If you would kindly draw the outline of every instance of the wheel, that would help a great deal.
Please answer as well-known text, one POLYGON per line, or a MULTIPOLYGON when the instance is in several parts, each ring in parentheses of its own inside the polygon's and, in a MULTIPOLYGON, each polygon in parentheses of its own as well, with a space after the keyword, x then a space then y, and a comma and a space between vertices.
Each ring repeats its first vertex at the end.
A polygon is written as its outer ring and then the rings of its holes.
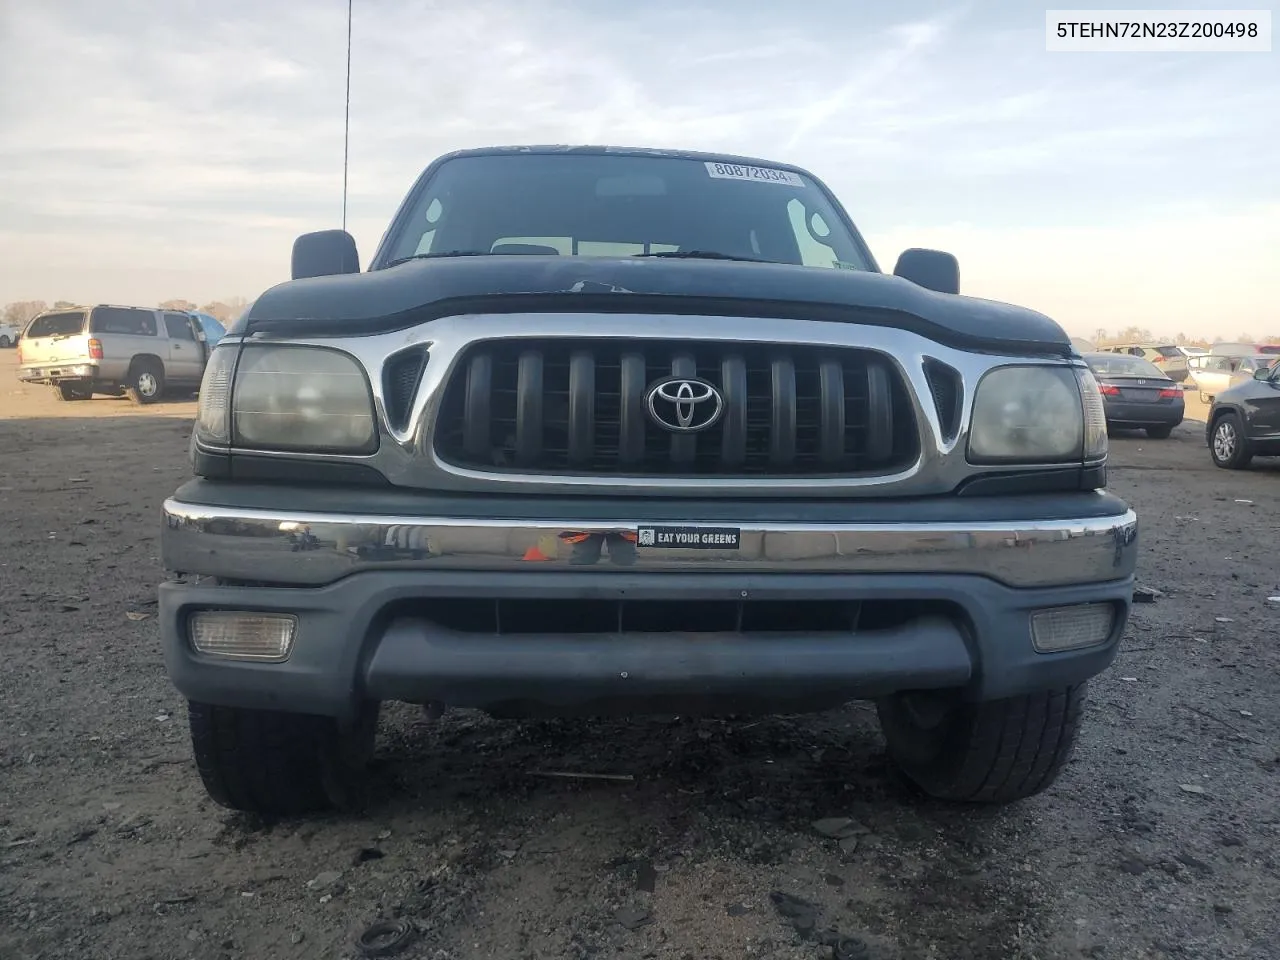
POLYGON ((1218 467, 1237 470, 1246 468, 1251 461, 1253 455, 1244 434, 1241 421, 1238 414, 1234 412, 1227 412, 1215 420, 1211 433, 1210 451, 1213 461, 1218 467))
POLYGON ((361 790, 361 775, 372 754, 379 710, 377 703, 368 704, 354 725, 344 731, 333 718, 283 712, 225 707, 190 701, 188 707, 191 740, 197 766, 208 795, 223 807, 270 816, 297 816, 333 808, 349 809, 357 805, 361 790))
POLYGON ((70 402, 88 400, 92 398, 93 393, 92 388, 82 384, 71 382, 62 382, 55 385, 55 391, 60 400, 70 402))
POLYGON ((1146 435, 1152 439, 1166 439, 1170 437, 1174 427, 1170 425, 1153 425, 1145 428, 1146 435))
POLYGON ((1087 685, 1083 684, 990 702, 966 703, 949 694, 897 694, 879 701, 876 705, 890 757, 905 774, 929 795, 944 800, 1004 804, 1035 795, 1052 784, 1072 754, 1079 731, 1087 685))
POLYGON ((0 334, 0 348, 9 348, 14 344, 8 335, 0 334))
POLYGON ((1211 405, 1213 400, 1212 396, 1208 395, 1201 389, 1198 393, 1201 403, 1207 405, 1211 405))
POLYGON ((161 364, 153 360, 137 360, 131 366, 125 387, 126 392, 132 401, 139 404, 153 403, 161 397, 164 387, 164 373, 161 364))

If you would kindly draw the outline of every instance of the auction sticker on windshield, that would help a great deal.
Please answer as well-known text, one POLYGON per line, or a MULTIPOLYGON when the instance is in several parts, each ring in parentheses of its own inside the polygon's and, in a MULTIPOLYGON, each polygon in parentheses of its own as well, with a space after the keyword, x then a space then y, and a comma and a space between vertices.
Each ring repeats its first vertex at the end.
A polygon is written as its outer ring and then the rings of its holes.
POLYGON ((706 162, 705 165, 709 174, 712 178, 744 180, 768 183, 777 183, 797 187, 805 187, 805 182, 800 176, 789 171, 721 162, 706 162))
POLYGON ((740 546, 740 532, 739 528, 679 526, 642 526, 637 528, 637 546, 642 547, 737 550, 740 546))

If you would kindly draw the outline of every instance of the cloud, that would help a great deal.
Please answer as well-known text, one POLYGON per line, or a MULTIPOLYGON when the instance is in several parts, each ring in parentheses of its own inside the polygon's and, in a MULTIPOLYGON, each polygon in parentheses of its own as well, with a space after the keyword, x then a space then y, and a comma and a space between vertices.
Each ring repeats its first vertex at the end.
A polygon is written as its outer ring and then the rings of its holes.
MULTIPOLYGON (((939 5, 934 12, 816 0, 802 12, 757 17, 729 0, 684 7, 668 0, 628 6, 549 0, 533 6, 497 1, 357 0, 353 30, 349 224, 367 258, 404 192, 429 160, 450 149, 496 143, 601 142, 710 150, 771 157, 808 166, 830 183, 868 234, 879 237, 941 235, 966 245, 966 278, 1035 294, 1019 277, 1085 276, 1095 267, 1094 247, 1117 235, 1149 238, 1144 223, 1175 232, 1174 209, 1202 225, 1236 210, 1250 225, 1263 203, 1280 201, 1280 133, 1266 119, 1280 114, 1280 83, 1259 57, 1047 55, 1041 11, 939 5), (1030 238, 1056 258, 1047 268, 1022 258, 1016 246, 1030 238), (938 224, 974 223, 953 235, 938 224)), ((285 276, 295 233, 337 225, 341 217, 346 5, 274 0, 227 0, 213 7, 193 0, 64 0, 56 4, 9 4, 5 13, 6 56, 0 59, 1 240, 8 270, 0 283, 0 300, 32 297, 149 302, 166 296, 251 296, 285 276)), ((1142 291, 1156 311, 1173 307, 1155 283, 1142 291)), ((1132 288, 1132 275, 1103 270, 1118 291, 1132 288)))
POLYGON ((1191 208, 1175 209, 1164 217, 1118 228, 1109 226, 994 228, 965 223, 884 231, 868 238, 884 269, 891 269, 899 251, 913 245, 955 252, 961 264, 962 290, 969 295, 1018 303, 1051 315, 1073 335, 1091 336, 1098 327, 1117 330, 1134 325, 1171 337, 1182 331, 1235 335, 1243 329, 1261 335, 1279 332, 1274 306, 1280 299, 1280 276, 1274 267, 1280 250, 1280 202, 1271 202, 1246 213, 1222 214, 1191 208))

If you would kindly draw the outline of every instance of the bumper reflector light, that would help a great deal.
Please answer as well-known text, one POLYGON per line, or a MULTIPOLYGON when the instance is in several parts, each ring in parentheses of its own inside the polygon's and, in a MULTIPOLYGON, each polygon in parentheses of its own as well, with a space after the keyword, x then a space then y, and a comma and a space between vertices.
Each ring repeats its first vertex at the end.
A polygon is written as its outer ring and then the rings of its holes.
POLYGON ((199 611, 190 615, 188 625, 191 646, 199 653, 229 659, 274 662, 282 662, 288 659, 296 636, 297 620, 291 616, 232 611, 199 611))
POLYGON ((1034 611, 1031 615, 1031 630, 1033 646, 1039 653, 1050 653, 1076 649, 1103 644, 1110 637, 1115 620, 1115 606, 1109 603, 1092 603, 1050 608, 1034 611))

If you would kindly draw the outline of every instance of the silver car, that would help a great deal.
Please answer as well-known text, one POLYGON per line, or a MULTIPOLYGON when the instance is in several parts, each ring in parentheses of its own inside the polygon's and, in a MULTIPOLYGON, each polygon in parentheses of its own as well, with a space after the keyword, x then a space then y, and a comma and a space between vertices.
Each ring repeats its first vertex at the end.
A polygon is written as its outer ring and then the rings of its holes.
POLYGON ((1189 375, 1197 388, 1202 402, 1209 403, 1217 396, 1236 384, 1252 379, 1258 369, 1267 369, 1280 358, 1274 355, 1233 356, 1208 354, 1188 358, 1189 375))
POLYGON ((102 305, 45 312, 31 319, 19 343, 19 380, 52 385, 63 401, 87 400, 96 393, 125 394, 139 404, 157 401, 168 387, 198 388, 209 353, 204 332, 196 317, 183 312, 123 306, 102 305))

